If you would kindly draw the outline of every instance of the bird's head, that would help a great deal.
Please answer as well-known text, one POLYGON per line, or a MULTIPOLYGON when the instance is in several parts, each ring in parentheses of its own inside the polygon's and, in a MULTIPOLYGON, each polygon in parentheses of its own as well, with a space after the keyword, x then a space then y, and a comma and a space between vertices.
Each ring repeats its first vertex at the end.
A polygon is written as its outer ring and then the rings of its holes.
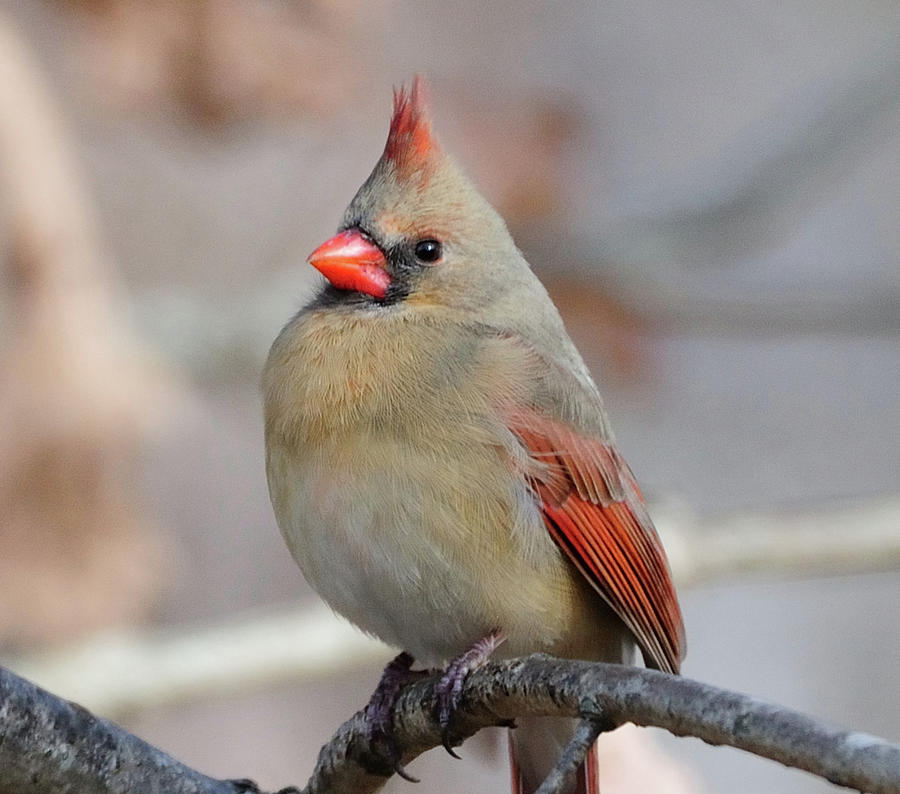
POLYGON ((331 283, 319 300, 353 307, 428 306, 476 309, 498 294, 522 267, 527 270, 501 218, 442 150, 433 133, 424 98, 422 79, 415 77, 411 89, 395 91, 393 114, 383 155, 346 210, 338 233, 311 253, 309 260, 331 283))

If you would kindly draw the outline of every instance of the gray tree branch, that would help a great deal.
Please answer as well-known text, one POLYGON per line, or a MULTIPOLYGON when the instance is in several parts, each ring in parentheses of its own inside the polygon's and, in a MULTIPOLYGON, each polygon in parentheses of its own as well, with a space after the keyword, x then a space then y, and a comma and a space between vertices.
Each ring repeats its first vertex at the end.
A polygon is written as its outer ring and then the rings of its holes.
MULTIPOLYGON (((868 734, 834 727, 785 708, 713 686, 650 670, 537 656, 491 664, 469 676, 464 689, 462 707, 454 726, 454 740, 461 741, 485 726, 507 724, 519 716, 601 716, 604 726, 630 723, 663 728, 678 736, 694 736, 711 744, 735 747, 823 777, 838 785, 873 794, 900 794, 900 747, 868 734)), ((39 794, 55 792, 172 792, 176 794, 233 794, 248 790, 245 784, 211 779, 185 766, 122 729, 0 668, 0 793, 26 790, 39 794)), ((366 742, 362 712, 349 719, 322 749, 315 770, 301 794, 365 794, 379 790, 393 773, 393 764, 373 751, 366 742)), ((434 719, 433 677, 406 687, 399 697, 395 719, 395 735, 404 763, 441 743, 440 730, 434 719)))
POLYGON ((0 794, 56 794, 62 792, 69 794, 130 794, 137 792, 176 794, 237 794, 242 788, 229 782, 214 780, 184 765, 113 723, 97 717, 78 705, 58 697, 0 667, 0 794))

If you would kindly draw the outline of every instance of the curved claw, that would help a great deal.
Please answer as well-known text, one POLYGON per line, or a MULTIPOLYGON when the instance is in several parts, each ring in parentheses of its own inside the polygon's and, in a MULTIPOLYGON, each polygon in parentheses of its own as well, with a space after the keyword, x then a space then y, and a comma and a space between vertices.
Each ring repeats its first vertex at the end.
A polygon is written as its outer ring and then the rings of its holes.
POLYGON ((448 754, 452 757, 458 760, 462 760, 460 755, 457 754, 451 744, 448 730, 444 729, 442 732, 442 745, 448 754))
POLYGON ((230 779, 225 782, 230 784, 243 794, 260 794, 261 790, 256 782, 251 779, 245 778, 243 779, 230 779))
POLYGON ((421 781, 406 771, 405 767, 397 760, 394 765, 394 773, 410 783, 420 783, 421 781))
POLYGON ((438 722, 441 728, 442 744, 446 751, 453 757, 459 759, 460 757, 451 746, 449 732, 450 724, 455 713, 459 707, 464 683, 469 674, 484 665, 498 646, 506 639, 500 630, 494 630, 473 645, 450 663, 436 686, 437 713, 438 722))

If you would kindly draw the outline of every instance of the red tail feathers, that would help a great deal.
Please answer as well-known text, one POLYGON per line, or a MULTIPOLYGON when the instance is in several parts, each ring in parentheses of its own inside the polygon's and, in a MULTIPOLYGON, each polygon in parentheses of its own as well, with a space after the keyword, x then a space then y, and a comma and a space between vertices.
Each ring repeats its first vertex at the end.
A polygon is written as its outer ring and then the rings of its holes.
MULTIPOLYGON (((590 749, 584 761, 577 771, 575 785, 570 794, 600 794, 598 760, 595 743, 590 749)), ((509 733, 509 753, 512 794, 534 794, 539 783, 532 785, 523 779, 522 769, 517 756, 518 751, 512 730, 509 733)))

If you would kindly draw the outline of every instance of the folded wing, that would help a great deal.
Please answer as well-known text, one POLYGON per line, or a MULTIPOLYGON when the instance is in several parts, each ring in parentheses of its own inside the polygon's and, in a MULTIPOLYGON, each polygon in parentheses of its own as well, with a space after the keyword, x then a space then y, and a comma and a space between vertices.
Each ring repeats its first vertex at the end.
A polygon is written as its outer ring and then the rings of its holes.
POLYGON ((532 464, 526 475, 539 503, 547 530, 567 556, 634 634, 651 666, 677 674, 685 651, 683 622, 664 551, 631 471, 613 445, 578 433, 570 427, 535 410, 518 411, 508 419, 509 427, 529 453, 532 464))

